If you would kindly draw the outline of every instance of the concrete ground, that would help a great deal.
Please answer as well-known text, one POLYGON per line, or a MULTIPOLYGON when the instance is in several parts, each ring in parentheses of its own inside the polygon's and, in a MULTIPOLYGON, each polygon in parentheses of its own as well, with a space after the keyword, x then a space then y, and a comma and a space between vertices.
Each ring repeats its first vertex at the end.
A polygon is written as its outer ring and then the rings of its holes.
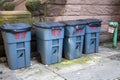
POLYGON ((10 70, 7 65, 6 63, 1 63, 0 66, 0 80, 120 80, 120 49, 115 49, 107 48, 103 46, 100 46, 99 51, 99 53, 95 53, 87 55, 82 55, 84 56, 78 59, 72 60, 68 60, 62 59, 64 60, 60 63, 55 64, 51 65, 44 65, 42 64, 34 58, 31 61, 31 66, 29 68, 25 69, 24 68, 17 70, 10 70))

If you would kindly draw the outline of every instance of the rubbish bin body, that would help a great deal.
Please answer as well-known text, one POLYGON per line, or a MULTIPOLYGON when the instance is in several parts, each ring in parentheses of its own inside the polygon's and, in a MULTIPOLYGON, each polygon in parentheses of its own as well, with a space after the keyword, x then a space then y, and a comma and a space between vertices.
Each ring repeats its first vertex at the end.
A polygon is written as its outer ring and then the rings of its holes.
POLYGON ((31 27, 30 25, 23 23, 16 23, 14 24, 6 24, 2 25, 2 27, 0 29, 1 29, 4 42, 5 50, 7 57, 7 59, 10 69, 14 70, 17 69, 25 67, 25 68, 29 66, 30 66, 30 47, 31 33, 30 31, 31 27), (22 28, 19 28, 20 27, 22 28))
POLYGON ((89 54, 90 53, 98 53, 99 45, 99 37, 101 25, 101 21, 97 19, 84 19, 86 20, 82 20, 86 22, 86 26, 85 37, 84 48, 83 53, 89 54))
POLYGON ((83 44, 84 37, 85 31, 85 23, 83 22, 81 22, 73 20, 68 20, 70 21, 63 21, 62 24, 63 22, 66 26, 65 27, 65 35, 63 47, 64 47, 63 53, 63 57, 67 59, 74 59, 78 58, 82 56, 83 44))
POLYGON ((44 64, 49 64, 47 65, 57 63, 62 61, 62 47, 64 35, 64 24, 63 24, 56 22, 39 22, 41 23, 36 23, 34 24, 35 28, 36 35, 37 39, 37 49, 40 54, 41 62, 44 64))

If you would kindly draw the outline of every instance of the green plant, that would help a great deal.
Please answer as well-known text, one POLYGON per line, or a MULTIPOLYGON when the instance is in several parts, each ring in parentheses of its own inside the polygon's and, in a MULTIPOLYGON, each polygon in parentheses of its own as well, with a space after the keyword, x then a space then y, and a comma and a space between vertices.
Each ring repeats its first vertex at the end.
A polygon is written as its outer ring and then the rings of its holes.
POLYGON ((40 6, 41 6, 40 0, 27 0, 25 5, 28 10, 28 11, 32 12, 33 11, 38 11, 40 6))
POLYGON ((3 9, 7 11, 15 10, 14 9, 15 7, 15 3, 13 2, 5 2, 3 5, 3 9))
POLYGON ((33 14, 31 15, 40 15, 44 14, 44 4, 42 4, 40 0, 27 0, 25 5, 28 11, 29 11, 33 14))
POLYGON ((6 0, 0 0, 0 3, 2 3, 6 0))

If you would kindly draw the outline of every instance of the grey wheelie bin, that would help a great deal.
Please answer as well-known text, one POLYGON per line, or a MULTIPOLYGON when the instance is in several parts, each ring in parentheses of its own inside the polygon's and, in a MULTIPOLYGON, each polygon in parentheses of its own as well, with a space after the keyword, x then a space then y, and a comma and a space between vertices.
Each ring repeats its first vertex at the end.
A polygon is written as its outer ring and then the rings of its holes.
POLYGON ((34 23, 33 25, 35 26, 35 30, 37 39, 37 49, 40 54, 41 62, 44 64, 52 64, 56 63, 61 62, 62 58, 62 47, 64 35, 64 24, 62 24, 58 22, 40 22, 38 23, 34 23))
POLYGON ((70 21, 63 21, 62 24, 63 22, 66 26, 65 27, 65 35, 63 47, 64 47, 63 53, 63 57, 67 59, 73 59, 80 58, 82 56, 83 46, 84 40, 85 28, 86 24, 83 22, 72 20, 68 20, 70 21))
POLYGON ((31 33, 30 29, 31 31, 31 26, 27 24, 23 23, 15 23, 13 24, 3 24, 0 28, 1 29, 4 42, 5 50, 7 58, 7 59, 10 69, 14 70, 17 69, 25 67, 25 68, 29 66, 30 66, 30 43, 31 37, 31 33))

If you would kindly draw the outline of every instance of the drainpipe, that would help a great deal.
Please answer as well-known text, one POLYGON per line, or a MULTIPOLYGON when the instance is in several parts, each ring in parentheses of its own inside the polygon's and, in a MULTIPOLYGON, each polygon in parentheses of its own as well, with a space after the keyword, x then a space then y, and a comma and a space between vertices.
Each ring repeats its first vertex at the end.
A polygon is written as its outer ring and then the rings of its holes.
POLYGON ((117 43, 118 31, 118 22, 111 22, 110 21, 109 26, 114 28, 114 32, 113 43, 112 42, 113 48, 115 48, 117 47, 117 43))

